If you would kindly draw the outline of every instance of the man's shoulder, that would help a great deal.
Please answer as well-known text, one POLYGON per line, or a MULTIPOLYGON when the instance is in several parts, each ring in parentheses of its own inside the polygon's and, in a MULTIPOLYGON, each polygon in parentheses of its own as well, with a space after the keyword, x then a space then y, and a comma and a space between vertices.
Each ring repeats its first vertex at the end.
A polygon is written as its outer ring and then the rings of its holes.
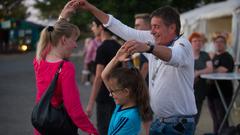
POLYGON ((184 47, 189 46, 191 46, 191 44, 188 39, 184 36, 181 36, 181 38, 180 36, 178 40, 176 40, 175 44, 178 44, 184 47))
POLYGON ((177 41, 182 42, 189 44, 190 44, 190 42, 185 36, 181 36, 178 41, 177 39, 177 41))

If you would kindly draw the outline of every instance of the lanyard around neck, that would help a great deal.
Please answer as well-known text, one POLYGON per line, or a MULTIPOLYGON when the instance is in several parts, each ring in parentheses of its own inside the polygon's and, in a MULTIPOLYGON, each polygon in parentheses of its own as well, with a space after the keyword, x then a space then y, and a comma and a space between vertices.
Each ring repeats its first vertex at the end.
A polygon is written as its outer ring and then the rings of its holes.
POLYGON ((173 46, 174 42, 180 38, 183 34, 179 34, 181 35, 177 36, 166 45, 168 47, 169 47, 173 46))

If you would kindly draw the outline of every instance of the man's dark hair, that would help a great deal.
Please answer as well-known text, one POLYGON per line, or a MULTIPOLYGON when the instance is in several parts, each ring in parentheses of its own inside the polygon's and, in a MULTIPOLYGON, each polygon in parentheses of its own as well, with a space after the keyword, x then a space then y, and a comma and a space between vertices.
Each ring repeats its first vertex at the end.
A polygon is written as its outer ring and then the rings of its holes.
POLYGON ((172 24, 176 24, 176 34, 179 35, 180 33, 181 25, 180 20, 180 16, 177 10, 169 6, 167 6, 159 8, 152 12, 151 17, 151 18, 153 17, 157 17, 161 18, 164 22, 164 23, 166 26, 170 26, 172 24))
POLYGON ((110 34, 110 35, 114 35, 111 31, 104 27, 102 23, 101 24, 101 20, 100 22, 95 16, 92 20, 92 22, 95 22, 97 26, 97 27, 102 26, 104 31, 110 34))

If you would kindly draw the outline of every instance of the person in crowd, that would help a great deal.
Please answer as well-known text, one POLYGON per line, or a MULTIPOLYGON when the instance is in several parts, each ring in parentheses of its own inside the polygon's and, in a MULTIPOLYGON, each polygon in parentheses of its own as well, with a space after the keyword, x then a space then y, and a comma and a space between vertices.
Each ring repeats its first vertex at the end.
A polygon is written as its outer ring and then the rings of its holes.
POLYGON ((151 21, 150 14, 146 13, 138 13, 140 14, 135 14, 134 19, 135 17, 135 22, 134 26, 135 24, 135 29, 142 30, 146 30, 144 31, 149 30, 151 29, 150 22, 151 21))
POLYGON ((91 38, 93 37, 87 37, 84 41, 84 46, 83 53, 84 59, 83 63, 84 63, 82 72, 81 81, 82 83, 86 85, 90 85, 91 77, 90 70, 89 72, 88 66, 89 62, 88 64, 89 61, 86 56, 87 54, 91 52, 90 50, 90 46, 93 39, 91 38))
MULTIPOLYGON (((213 72, 218 73, 226 73, 233 72, 234 68, 234 62, 233 58, 226 50, 226 38, 220 35, 214 39, 215 53, 212 60, 213 66, 213 72)), ((224 117, 225 113, 226 113, 222 102, 218 93, 217 88, 214 82, 211 82, 209 87, 208 94, 207 96, 209 109, 213 120, 213 124, 214 134, 217 134, 217 132, 224 117)), ((229 80, 219 80, 217 82, 223 95, 225 101, 227 106, 230 104, 232 98, 233 92, 233 85, 231 81, 229 80)), ((223 129, 225 129, 229 127, 227 120, 223 127, 223 129)))
POLYGON ((211 59, 212 59, 215 53, 215 50, 214 43, 213 43, 215 38, 219 35, 221 34, 218 32, 213 32, 215 33, 211 33, 210 38, 211 36, 210 42, 207 42, 204 47, 204 49, 209 55, 211 59))
POLYGON ((87 63, 87 68, 89 69, 90 73, 90 81, 92 85, 93 82, 95 77, 96 69, 96 61, 95 63, 96 57, 96 53, 98 48, 101 44, 101 38, 100 33, 96 28, 94 24, 91 24, 91 31, 92 31, 94 35, 94 39, 92 40, 91 41, 88 48, 88 53, 86 53, 85 58, 85 63, 87 63))
MULTIPOLYGON (((36 98, 36 103, 38 103, 50 84, 60 64, 64 60, 63 66, 59 75, 54 94, 51 100, 51 104, 55 107, 57 107, 63 103, 64 106, 68 114, 75 125, 82 130, 92 135, 98 135, 97 131, 89 120, 87 116, 83 110, 80 100, 79 90, 75 78, 75 69, 73 63, 65 59, 69 58, 73 50, 77 45, 76 41, 80 33, 80 32, 77 26, 70 23, 61 17, 53 26, 49 26, 43 29, 37 46, 36 55, 33 62, 36 79, 36 85, 37 89, 36 98)), ((69 7, 74 8, 73 3, 75 2, 72 1, 66 5, 65 8, 69 7)), ((40 135, 36 129, 34 132, 35 135, 40 135)), ((76 135, 77 135, 77 129, 76 131, 76 135)))
POLYGON ((102 25, 102 23, 97 19, 95 17, 92 23, 92 29, 94 33, 99 33, 100 35, 101 40, 102 44, 98 47, 96 57, 95 64, 96 62, 96 72, 95 77, 92 88, 88 104, 86 110, 88 116, 91 116, 93 111, 94 103, 96 102, 97 123, 98 130, 100 134, 101 135, 107 135, 108 133, 108 128, 112 114, 115 108, 115 104, 113 100, 109 95, 109 93, 101 78, 101 74, 105 67, 115 55, 120 47, 121 46, 116 40, 112 39, 112 33, 102 25))
POLYGON ((197 108, 198 112, 196 116, 195 115, 195 120, 196 124, 198 123, 201 112, 202 105, 204 100, 206 96, 207 90, 207 85, 206 80, 201 78, 200 75, 203 74, 207 74, 212 72, 213 70, 213 66, 210 57, 207 52, 200 50, 202 49, 204 44, 202 35, 200 33, 194 32, 189 36, 189 41, 191 42, 193 50, 194 60, 194 77, 195 75, 194 82, 194 92, 196 103, 197 108))
MULTIPOLYGON (((151 108, 153 109, 154 115, 154 119, 151 125, 149 135, 162 134, 178 134, 193 135, 195 127, 194 116, 197 112, 193 88, 194 78, 194 60, 191 43, 185 37, 180 34, 180 30, 181 26, 179 14, 174 8, 168 6, 157 9, 151 15, 151 31, 142 31, 133 29, 125 25, 116 19, 112 15, 108 15, 85 0, 77 0, 80 8, 88 11, 96 17, 109 29, 118 36, 127 41, 124 46, 126 53, 130 55, 137 52, 146 52, 145 55, 149 62, 149 88, 151 108)), ((128 81, 131 80, 124 78, 128 81)))
POLYGON ((116 107, 112 116, 111 121, 109 126, 108 135, 114 135, 112 134, 123 135, 135 135, 139 134, 141 127, 141 121, 146 122, 151 121, 153 116, 151 115, 153 114, 150 105, 149 93, 146 85, 145 81, 137 68, 117 68, 117 65, 126 59, 129 55, 125 52, 125 48, 123 45, 111 61, 105 68, 102 73, 102 77, 104 82, 108 89, 116 104, 116 107))
MULTIPOLYGON (((142 14, 137 14, 133 17, 135 17, 135 29, 142 30, 149 30, 151 29, 150 22, 150 15, 147 13, 140 13, 142 14)), ((148 62, 145 56, 141 53, 140 54, 141 55, 136 55, 138 56, 134 58, 137 59, 141 60, 140 61, 139 65, 136 66, 139 66, 141 74, 142 74, 143 78, 145 78, 145 79, 148 85, 148 62)), ((138 54, 139 54, 139 53, 135 53, 138 54)), ((137 61, 139 60, 134 60, 137 61)), ((136 61, 135 63, 137 63, 136 61)))

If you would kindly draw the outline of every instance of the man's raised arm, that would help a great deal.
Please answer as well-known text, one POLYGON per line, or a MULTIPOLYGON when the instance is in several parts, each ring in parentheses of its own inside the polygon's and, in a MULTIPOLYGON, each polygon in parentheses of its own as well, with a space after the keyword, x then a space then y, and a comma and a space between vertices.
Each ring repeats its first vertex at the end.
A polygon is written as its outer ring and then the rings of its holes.
POLYGON ((65 7, 62 11, 60 17, 67 18, 71 15, 69 12, 73 13, 71 9, 68 8, 76 9, 75 7, 81 8, 82 9, 88 11, 101 21, 105 27, 106 27, 115 34, 127 41, 128 40, 135 40, 145 42, 151 41, 149 42, 154 42, 153 36, 151 35, 150 31, 142 31, 134 29, 124 24, 112 16, 105 13, 101 10, 96 7, 87 1, 85 0, 72 0, 74 4, 74 6, 65 6, 65 7))

